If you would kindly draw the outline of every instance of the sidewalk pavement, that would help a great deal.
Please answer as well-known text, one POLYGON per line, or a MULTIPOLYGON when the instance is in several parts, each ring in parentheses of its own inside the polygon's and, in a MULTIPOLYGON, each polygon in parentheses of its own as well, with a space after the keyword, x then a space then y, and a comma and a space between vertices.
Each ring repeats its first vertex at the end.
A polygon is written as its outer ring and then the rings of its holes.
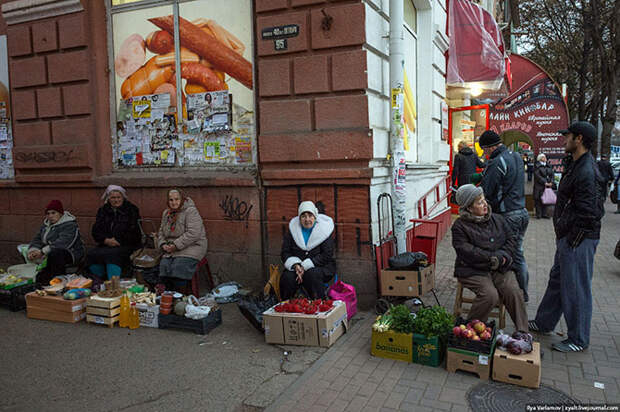
MULTIPOLYGON (((469 410, 466 394, 470 388, 481 382, 476 376, 460 372, 448 373, 443 366, 436 368, 370 356, 371 326, 375 318, 374 312, 358 313, 359 321, 309 369, 277 398, 267 411, 396 411, 462 411, 469 410)), ((620 403, 620 276, 620 262, 612 254, 620 233, 620 215, 614 215, 615 205, 608 202, 602 228, 601 239, 596 252, 592 290, 594 295, 590 348, 581 353, 565 354, 550 350, 550 343, 566 339, 566 325, 563 318, 552 336, 533 335, 540 342, 543 353, 542 366, 542 383, 562 391, 583 403, 620 403), (595 382, 604 384, 604 389, 595 388, 595 382)), ((524 241, 525 253, 530 275, 528 315, 533 318, 546 286, 555 250, 554 233, 551 219, 532 219, 524 241)), ((437 255, 436 288, 441 305, 453 311, 456 282, 452 275, 455 256, 449 232, 438 247, 437 255)), ((423 297, 426 304, 431 304, 435 299, 431 295, 423 297)), ((507 315, 507 330, 514 330, 514 325, 507 315)))

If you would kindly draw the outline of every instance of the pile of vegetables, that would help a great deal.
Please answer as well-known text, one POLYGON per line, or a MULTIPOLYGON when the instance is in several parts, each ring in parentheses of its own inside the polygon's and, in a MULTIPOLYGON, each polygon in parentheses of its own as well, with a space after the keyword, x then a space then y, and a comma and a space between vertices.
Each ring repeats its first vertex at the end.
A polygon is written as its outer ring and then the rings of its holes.
POLYGON ((319 299, 311 300, 304 298, 300 298, 298 299, 292 299, 277 305, 274 309, 277 312, 313 314, 320 312, 326 312, 332 309, 334 301, 330 299, 326 300, 319 299))
POLYGON ((388 330, 392 330, 399 333, 415 333, 424 335, 428 337, 433 336, 446 336, 451 330, 454 323, 454 317, 446 311, 442 306, 435 306, 426 308, 422 308, 415 314, 411 313, 407 306, 401 304, 393 306, 383 315, 379 316, 372 326, 373 330, 380 332, 384 332, 388 330))

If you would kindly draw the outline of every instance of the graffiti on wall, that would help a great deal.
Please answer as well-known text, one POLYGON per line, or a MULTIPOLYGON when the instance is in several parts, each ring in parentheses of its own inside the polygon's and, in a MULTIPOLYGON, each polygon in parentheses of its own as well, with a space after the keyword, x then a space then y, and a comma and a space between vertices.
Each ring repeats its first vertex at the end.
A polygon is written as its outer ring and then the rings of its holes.
POLYGON ((241 221, 246 221, 246 229, 248 225, 249 215, 253 207, 253 205, 246 202, 247 201, 242 201, 238 198, 231 195, 226 195, 224 199, 220 202, 219 207, 224 213, 224 217, 226 220, 241 221))

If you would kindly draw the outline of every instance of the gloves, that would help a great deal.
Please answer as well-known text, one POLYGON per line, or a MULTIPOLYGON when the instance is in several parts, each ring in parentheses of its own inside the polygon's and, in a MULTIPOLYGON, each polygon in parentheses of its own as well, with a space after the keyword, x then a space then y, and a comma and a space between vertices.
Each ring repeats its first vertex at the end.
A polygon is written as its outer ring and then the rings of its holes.
POLYGON ((491 270, 495 271, 498 270, 499 267, 502 260, 501 256, 491 256, 490 259, 490 266, 491 270))

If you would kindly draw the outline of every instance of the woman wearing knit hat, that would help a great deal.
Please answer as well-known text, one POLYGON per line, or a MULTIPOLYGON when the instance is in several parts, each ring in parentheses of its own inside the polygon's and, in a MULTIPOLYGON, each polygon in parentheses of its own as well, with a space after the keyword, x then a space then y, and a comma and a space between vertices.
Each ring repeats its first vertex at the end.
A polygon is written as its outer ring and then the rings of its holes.
POLYGON ((103 279, 121 275, 122 267, 128 264, 130 254, 141 246, 141 232, 139 226, 140 214, 138 208, 128 200, 125 189, 116 185, 109 185, 102 196, 103 206, 98 209, 95 222, 92 228, 92 236, 98 246, 88 250, 87 257, 87 264, 90 272, 103 279))
POLYGON ((41 227, 29 245, 28 252, 28 260, 40 262, 46 259, 46 266, 36 275, 36 282, 42 285, 47 285, 54 276, 65 274, 65 267, 80 261, 84 254, 84 245, 81 238, 77 221, 73 215, 64 209, 61 200, 51 200, 45 208, 45 218, 41 227))
POLYGON ((281 258, 285 268, 280 280, 280 291, 282 300, 293 297, 299 288, 303 286, 312 299, 323 298, 325 294, 324 283, 329 281, 334 275, 336 271, 336 264, 333 257, 334 243, 332 235, 334 230, 334 224, 332 218, 320 213, 312 201, 303 201, 298 208, 298 215, 289 221, 289 229, 283 239, 281 258))
POLYGON ((454 275, 463 286, 477 294, 469 313, 470 319, 486 320, 493 309, 501 300, 505 305, 517 329, 524 332, 528 332, 527 316, 522 292, 517 282, 515 274, 511 269, 514 257, 513 253, 516 247, 516 238, 501 215, 493 214, 485 199, 482 188, 468 184, 459 188, 456 194, 456 199, 459 206, 459 217, 452 226, 452 243, 457 255, 454 275))

